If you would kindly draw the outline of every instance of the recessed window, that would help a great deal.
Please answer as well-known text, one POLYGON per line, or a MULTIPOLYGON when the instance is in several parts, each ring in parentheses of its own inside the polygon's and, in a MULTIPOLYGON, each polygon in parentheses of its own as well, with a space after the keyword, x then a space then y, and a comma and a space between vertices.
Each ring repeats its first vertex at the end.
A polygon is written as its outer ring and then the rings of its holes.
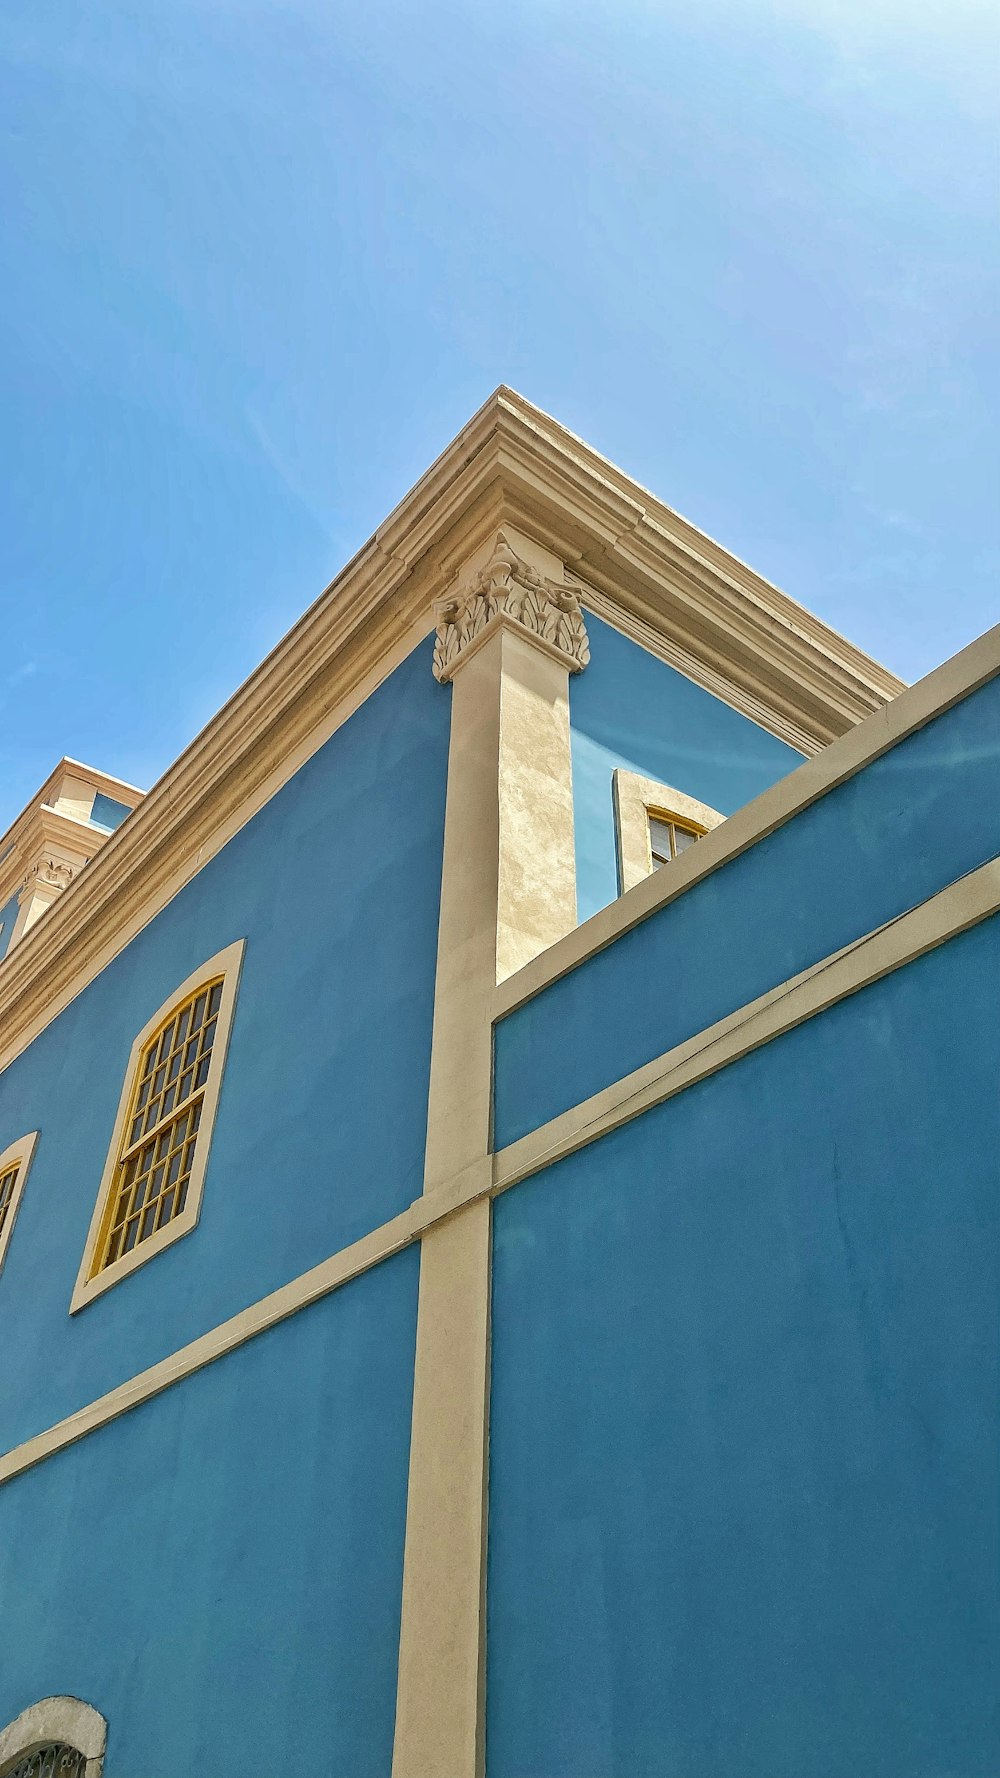
POLYGON ((12 1203, 20 1169, 19 1162, 0 1173, 0 1238, 2 1238, 5 1224, 12 1203))
POLYGON ((204 1095, 210 1073, 224 980, 219 977, 205 983, 180 1006, 145 1049, 127 1122, 126 1143, 114 1175, 110 1222, 98 1255, 97 1270, 103 1269, 183 1213, 196 1154, 204 1095))
POLYGON ((70 1312, 196 1225, 243 950, 241 941, 209 961, 183 984, 165 1006, 159 1009, 133 1043, 112 1141, 70 1312))
POLYGON ((23 1194, 38 1132, 30 1132, 0 1152, 0 1267, 2 1267, 13 1233, 15 1221, 23 1194))
POLYGON ((667 815, 648 811, 648 818, 651 860, 653 869, 659 868, 675 859, 703 835, 705 829, 686 824, 667 815))
POLYGON ((620 892, 626 892, 663 866, 675 861, 699 839, 723 822, 723 815, 684 791, 619 768, 613 773, 613 793, 620 892))

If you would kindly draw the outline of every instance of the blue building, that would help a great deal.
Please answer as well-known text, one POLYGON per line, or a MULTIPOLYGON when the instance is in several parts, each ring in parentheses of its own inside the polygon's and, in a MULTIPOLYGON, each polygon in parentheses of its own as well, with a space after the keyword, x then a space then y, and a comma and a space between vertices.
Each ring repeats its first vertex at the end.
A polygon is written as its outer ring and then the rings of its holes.
POLYGON ((0 976, 0 1778, 284 1778, 991 1778, 1000 1768, 997 1728, 997 1194, 1000 1147, 1000 630, 908 688, 509 389, 498 390, 263 665, 146 796, 68 762, 0 845, 10 944, 0 976), (53 869, 75 834, 74 868, 53 869))

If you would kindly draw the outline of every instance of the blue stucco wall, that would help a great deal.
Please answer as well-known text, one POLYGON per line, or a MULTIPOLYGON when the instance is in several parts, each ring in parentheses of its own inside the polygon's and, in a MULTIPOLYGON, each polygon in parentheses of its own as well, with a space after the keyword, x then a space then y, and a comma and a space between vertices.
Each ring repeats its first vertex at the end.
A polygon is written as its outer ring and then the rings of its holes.
POLYGON ((570 680, 570 703, 578 914, 582 921, 615 898, 619 893, 612 797, 612 773, 618 766, 673 786, 729 816, 799 764, 803 756, 589 613, 586 620, 591 649, 590 666, 570 680))
POLYGON ((414 1247, 0 1490, 0 1724, 43 1696, 64 1693, 83 1697, 105 1713, 110 1725, 104 1778, 179 1778, 183 1774, 244 1778, 299 1772, 334 1778, 389 1778, 393 1732, 418 1264, 414 1247))
POLYGON ((4 957, 8 948, 19 909, 18 898, 16 894, 0 911, 0 960, 4 957))
POLYGON ((91 822, 113 832, 132 811, 130 807, 98 791, 95 796, 90 816, 91 822))
POLYGON ((995 790, 1000 777, 1000 679, 993 680, 740 856, 702 881, 503 1021, 496 1030, 496 1143, 501 1147, 843 945, 899 914, 1000 852, 1000 817, 995 790))
POLYGON ((0 1078, 0 1146, 36 1127, 41 1134, 0 1283, 0 1449, 21 1442, 405 1208, 421 1188, 451 697, 432 678, 429 643, 421 646, 0 1078), (191 970, 239 936, 246 939, 245 958, 198 1228, 70 1319, 68 1305, 88 1229, 134 1034, 191 970))
POLYGON ((1000 1769, 997 1723, 997 1214, 1000 1177, 1000 921, 992 919, 497 1200, 495 1219, 488 1636, 488 1778, 989 1778, 1000 1769))

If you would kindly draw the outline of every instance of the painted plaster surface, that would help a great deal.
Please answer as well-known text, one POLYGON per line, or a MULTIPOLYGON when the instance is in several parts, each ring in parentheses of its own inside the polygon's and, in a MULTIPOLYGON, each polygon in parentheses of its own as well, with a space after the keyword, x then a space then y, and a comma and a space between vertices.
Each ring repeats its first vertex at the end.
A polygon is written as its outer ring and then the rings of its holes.
POLYGON ((0 1722, 42 1696, 62 1692, 94 1702, 110 1723, 104 1778, 172 1778, 201 1772, 221 1778, 321 1772, 331 1778, 385 1778, 391 1763, 418 1267, 415 1247, 0 1490, 0 1616, 6 1628, 0 1662, 0 1722))
POLYGON ((997 1529, 995 1503, 997 1364, 1000 921, 995 917, 497 1200, 493 1286, 487 1741, 489 1778, 982 1778, 1000 1769, 995 1710, 997 1529))
POLYGON ((100 792, 96 792, 89 814, 90 821, 110 831, 114 831, 131 811, 131 807, 100 792))
POLYGON ((507 1144, 845 944, 920 902, 1000 851, 996 786, 1000 772, 1000 679, 992 681, 612 944, 504 1020, 496 1031, 496 1145, 507 1144))
POLYGON ((394 1215, 419 1194, 422 1184, 450 702, 432 677, 430 643, 423 645, 0 1078, 0 1147, 30 1128, 41 1135, 0 1285, 0 1446, 8 1448, 81 1406, 394 1215), (135 1033, 189 972, 223 946, 243 936, 246 950, 198 1228, 70 1319, 67 1309, 109 1143, 128 1053, 135 1033))
POLYGON ((611 783, 613 769, 621 767, 668 784, 728 815, 799 765, 803 756, 588 612, 586 620, 591 649, 590 665, 569 684, 576 849, 578 913, 582 921, 617 897, 618 887, 611 783))
POLYGON ((0 911, 0 961, 5 956, 19 911, 19 901, 16 894, 0 911))

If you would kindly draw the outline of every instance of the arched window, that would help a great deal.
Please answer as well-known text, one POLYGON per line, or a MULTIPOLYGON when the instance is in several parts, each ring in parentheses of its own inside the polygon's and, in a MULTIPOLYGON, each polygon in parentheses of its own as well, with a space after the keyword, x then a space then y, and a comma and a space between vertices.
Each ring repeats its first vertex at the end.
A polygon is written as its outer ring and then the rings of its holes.
POLYGON ((0 1778, 101 1778, 108 1726, 103 1716, 89 1704, 69 1696, 52 1696, 30 1706, 0 1733, 0 1778))
POLYGON ((84 1255, 70 1307, 73 1312, 195 1226, 199 1213, 204 1176, 234 1006, 243 946, 240 941, 214 956, 188 978, 150 1019, 133 1043, 112 1139, 84 1255))
POLYGON ((24 1136, 0 1152, 0 1270, 3 1266, 12 1235, 15 1221, 23 1194, 38 1132, 34 1131, 24 1136))

